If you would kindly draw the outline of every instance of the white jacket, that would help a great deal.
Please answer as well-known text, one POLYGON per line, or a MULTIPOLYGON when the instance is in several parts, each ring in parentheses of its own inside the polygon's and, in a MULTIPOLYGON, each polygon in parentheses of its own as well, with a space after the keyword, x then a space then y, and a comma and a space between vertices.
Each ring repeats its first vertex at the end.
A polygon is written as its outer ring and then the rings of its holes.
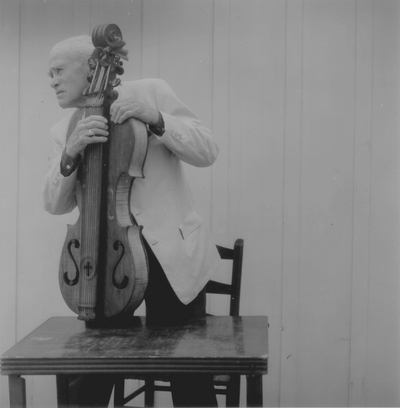
MULTIPOLYGON (((143 226, 142 233, 162 266, 171 285, 180 300, 185 304, 193 300, 218 268, 220 258, 205 224, 195 209, 191 193, 182 168, 182 161, 198 167, 210 166, 215 160, 218 154, 218 147, 209 130, 205 128, 191 110, 180 101, 166 82, 158 79, 147 79, 123 83, 117 89, 120 98, 134 98, 155 108, 161 112, 165 123, 165 133, 160 138, 153 134, 149 138, 149 147, 144 168, 145 179, 135 178, 133 185, 131 199, 131 211, 138 224, 143 226)), ((75 110, 51 129, 57 157, 54 159, 50 170, 43 180, 42 193, 44 207, 50 214, 63 214, 72 211, 77 205, 75 195, 76 171, 68 177, 63 177, 60 172, 60 158, 65 145, 68 125, 75 110)))

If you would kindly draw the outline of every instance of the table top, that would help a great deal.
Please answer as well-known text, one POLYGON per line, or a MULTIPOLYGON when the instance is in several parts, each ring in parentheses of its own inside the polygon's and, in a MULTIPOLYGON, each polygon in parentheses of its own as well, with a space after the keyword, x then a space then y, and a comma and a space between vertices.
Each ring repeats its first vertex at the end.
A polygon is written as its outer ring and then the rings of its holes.
POLYGON ((146 325, 145 317, 134 317, 132 326, 125 328, 90 328, 75 317, 54 317, 49 319, 1 356, 1 374, 32 375, 79 373, 145 373, 198 372, 256 374, 266 374, 268 358, 268 321, 266 316, 244 316, 240 317, 220 316, 209 316, 205 318, 193 319, 184 324, 168 326, 158 326, 146 325))

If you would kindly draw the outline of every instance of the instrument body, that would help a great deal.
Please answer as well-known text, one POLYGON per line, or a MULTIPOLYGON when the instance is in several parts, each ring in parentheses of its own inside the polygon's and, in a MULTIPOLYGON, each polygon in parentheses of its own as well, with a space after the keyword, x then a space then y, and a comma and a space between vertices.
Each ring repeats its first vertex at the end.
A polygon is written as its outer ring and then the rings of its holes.
MULTIPOLYGON (((121 124, 115 124, 109 121, 109 140, 105 143, 88 144, 83 155, 83 161, 78 170, 76 195, 80 214, 76 224, 68 226, 60 261, 59 278, 61 292, 68 306, 77 314, 79 319, 93 322, 119 316, 132 314, 142 301, 147 284, 148 270, 147 257, 141 235, 142 227, 138 226, 130 212, 130 200, 132 185, 136 177, 144 178, 143 169, 147 152, 148 142, 147 127, 141 122, 132 118, 121 124)), ((92 35, 93 43, 96 48, 89 63, 93 77, 87 93, 88 97, 84 112, 84 116, 101 115, 108 119, 109 107, 114 97, 112 88, 119 84, 115 74, 123 72, 120 60, 121 56, 126 57, 121 34, 117 26, 110 24, 95 28, 92 35)), ((71 124, 69 132, 73 131, 75 125, 71 124)))

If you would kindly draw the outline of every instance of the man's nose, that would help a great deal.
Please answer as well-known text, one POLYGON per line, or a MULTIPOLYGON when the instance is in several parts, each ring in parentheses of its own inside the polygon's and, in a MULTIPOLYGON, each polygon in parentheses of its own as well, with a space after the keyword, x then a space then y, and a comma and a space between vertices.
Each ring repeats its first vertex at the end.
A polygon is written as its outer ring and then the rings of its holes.
POLYGON ((50 86, 55 89, 56 87, 59 83, 58 79, 55 77, 54 76, 51 82, 50 86))

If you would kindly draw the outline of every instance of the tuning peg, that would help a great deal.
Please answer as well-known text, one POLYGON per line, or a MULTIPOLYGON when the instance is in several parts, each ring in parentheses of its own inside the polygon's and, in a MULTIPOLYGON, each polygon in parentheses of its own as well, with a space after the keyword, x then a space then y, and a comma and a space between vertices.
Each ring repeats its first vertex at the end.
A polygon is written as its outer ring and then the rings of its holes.
POLYGON ((115 69, 115 73, 118 75, 123 75, 124 71, 124 69, 120 66, 116 66, 115 69))
POLYGON ((121 81, 121 79, 117 78, 115 78, 111 83, 112 87, 116 87, 120 85, 121 81))
POLYGON ((90 87, 88 86, 82 91, 82 95, 87 96, 89 92, 90 87))
POLYGON ((96 66, 97 63, 94 57, 92 55, 88 60, 88 64, 91 70, 94 70, 96 66))
POLYGON ((110 104, 118 98, 118 92, 116 90, 112 90, 110 93, 110 98, 111 102, 110 104))

